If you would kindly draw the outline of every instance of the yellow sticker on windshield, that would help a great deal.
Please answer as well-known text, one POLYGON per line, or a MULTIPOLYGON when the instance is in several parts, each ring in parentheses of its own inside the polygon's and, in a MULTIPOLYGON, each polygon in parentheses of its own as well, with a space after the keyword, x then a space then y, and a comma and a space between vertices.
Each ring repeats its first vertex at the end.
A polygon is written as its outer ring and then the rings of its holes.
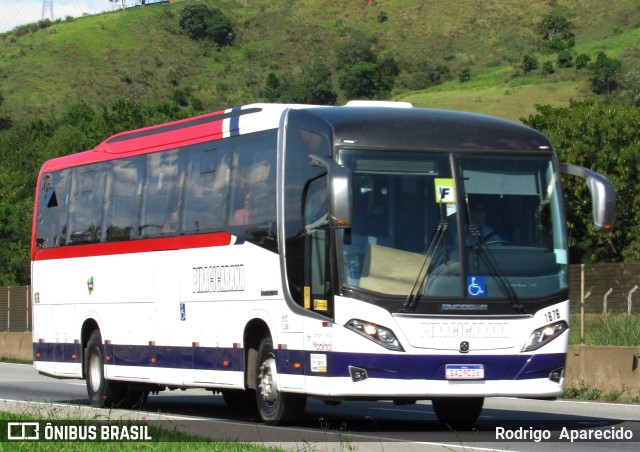
POLYGON ((435 178, 434 181, 435 186, 436 202, 439 203, 455 203, 456 199, 455 184, 453 178, 435 178))

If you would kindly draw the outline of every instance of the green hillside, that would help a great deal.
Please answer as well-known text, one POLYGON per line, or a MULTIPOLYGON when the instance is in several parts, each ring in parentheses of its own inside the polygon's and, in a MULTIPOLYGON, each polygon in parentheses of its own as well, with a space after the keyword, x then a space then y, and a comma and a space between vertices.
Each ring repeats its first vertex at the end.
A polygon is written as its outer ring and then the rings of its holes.
POLYGON ((270 71, 282 80, 299 74, 318 58, 329 66, 338 104, 346 101, 337 79, 336 49, 359 33, 376 37, 375 51, 394 58, 400 71, 390 97, 423 106, 483 112, 516 120, 533 112, 535 103, 566 105, 570 99, 591 95, 587 71, 573 68, 559 69, 552 75, 543 75, 540 69, 524 76, 519 69, 524 54, 534 53, 542 61, 555 61, 557 55, 541 52, 534 26, 555 7, 560 7, 575 26, 575 54, 586 53, 593 59, 599 50, 623 61, 623 73, 639 65, 640 13, 636 0, 533 0, 525 3, 519 0, 458 0, 450 3, 439 0, 265 0, 261 1, 215 0, 203 2, 224 12, 233 22, 236 36, 233 46, 220 48, 210 42, 191 40, 179 26, 179 12, 188 2, 155 4, 54 23, 45 28, 21 27, 0 36, 0 92, 4 100, 0 108, 0 116, 15 121, 50 114, 81 100, 93 106, 108 105, 120 98, 144 101, 168 100, 176 90, 186 90, 206 111, 265 100, 264 87, 270 71), (446 66, 452 79, 435 87, 414 89, 421 72, 437 66, 446 66), (457 80, 459 72, 468 68, 471 79, 463 84, 457 80))

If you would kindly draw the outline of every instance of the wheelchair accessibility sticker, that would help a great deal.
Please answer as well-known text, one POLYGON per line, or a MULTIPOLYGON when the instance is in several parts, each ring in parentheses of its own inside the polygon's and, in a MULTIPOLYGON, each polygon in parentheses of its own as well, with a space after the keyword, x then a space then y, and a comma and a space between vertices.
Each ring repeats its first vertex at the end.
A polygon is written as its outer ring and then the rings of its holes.
POLYGON ((479 297, 486 296, 486 282, 484 277, 478 276, 467 276, 467 295, 473 297, 479 297))

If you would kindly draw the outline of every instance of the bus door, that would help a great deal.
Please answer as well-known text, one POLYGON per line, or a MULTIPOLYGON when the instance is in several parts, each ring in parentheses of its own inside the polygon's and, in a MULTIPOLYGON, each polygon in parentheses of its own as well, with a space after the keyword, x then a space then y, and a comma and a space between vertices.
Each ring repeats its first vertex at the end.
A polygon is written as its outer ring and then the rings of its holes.
POLYGON ((303 299, 305 308, 333 318, 333 301, 330 278, 331 274, 329 270, 330 256, 329 225, 327 195, 327 176, 322 176, 310 181, 306 188, 303 196, 304 204, 304 273, 304 288, 303 299))

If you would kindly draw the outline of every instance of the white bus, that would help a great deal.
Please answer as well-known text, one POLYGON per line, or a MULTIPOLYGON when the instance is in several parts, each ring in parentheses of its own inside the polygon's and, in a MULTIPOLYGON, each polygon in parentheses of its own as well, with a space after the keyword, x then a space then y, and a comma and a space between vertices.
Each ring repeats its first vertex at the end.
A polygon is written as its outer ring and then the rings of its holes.
POLYGON ((92 406, 142 406, 149 393, 176 388, 205 388, 221 394, 230 407, 257 406, 262 419, 270 425, 301 418, 308 396, 334 403, 344 400, 390 400, 401 404, 430 399, 441 422, 472 423, 479 417, 485 396, 551 398, 562 394, 569 325, 567 232, 559 174, 583 176, 592 192, 595 230, 608 231, 612 226, 615 204, 613 187, 607 179, 582 167, 557 163, 550 141, 538 131, 505 120, 467 113, 360 103, 340 107, 256 104, 114 135, 92 150, 47 161, 40 171, 35 202, 31 254, 34 368, 54 377, 85 379, 92 406), (485 209, 478 218, 471 211, 485 209))

